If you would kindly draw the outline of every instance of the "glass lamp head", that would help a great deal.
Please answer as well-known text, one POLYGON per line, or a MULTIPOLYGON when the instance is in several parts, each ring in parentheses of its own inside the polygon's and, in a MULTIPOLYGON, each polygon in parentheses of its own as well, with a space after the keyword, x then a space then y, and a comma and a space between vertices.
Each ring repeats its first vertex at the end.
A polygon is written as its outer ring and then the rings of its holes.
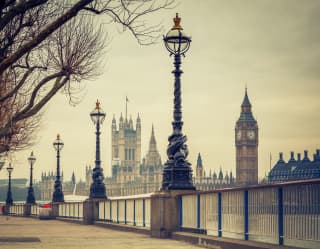
POLYGON ((31 162, 29 163, 33 165, 35 163, 36 159, 33 153, 33 151, 32 151, 28 159, 29 162, 31 162))
POLYGON ((90 113, 90 116, 94 124, 98 124, 96 123, 102 124, 105 118, 106 114, 102 109, 100 106, 100 102, 97 100, 95 109, 90 113))
POLYGON ((190 46, 191 41, 191 37, 187 36, 183 30, 183 29, 180 24, 181 19, 178 15, 178 12, 173 20, 174 20, 174 25, 173 27, 167 34, 163 39, 166 47, 168 51, 172 54, 176 55, 185 54, 189 48, 190 46))
POLYGON ((9 163, 9 167, 8 165, 7 170, 9 174, 13 171, 13 166, 12 168, 11 163, 9 163))
POLYGON ((58 134, 57 133, 57 138, 54 142, 53 145, 55 150, 57 151, 61 151, 64 145, 63 141, 60 139, 60 135, 58 134))

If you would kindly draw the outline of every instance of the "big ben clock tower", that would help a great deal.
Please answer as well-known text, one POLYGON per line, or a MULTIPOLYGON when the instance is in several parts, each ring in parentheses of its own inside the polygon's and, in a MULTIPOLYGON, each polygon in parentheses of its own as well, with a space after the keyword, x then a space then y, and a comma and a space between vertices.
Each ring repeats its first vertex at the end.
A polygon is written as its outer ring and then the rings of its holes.
POLYGON ((241 112, 240 117, 236 123, 235 132, 236 158, 236 181, 237 185, 243 186, 257 184, 258 182, 258 127, 257 122, 252 115, 251 106, 247 93, 247 89, 246 88, 243 102, 241 106, 241 112))

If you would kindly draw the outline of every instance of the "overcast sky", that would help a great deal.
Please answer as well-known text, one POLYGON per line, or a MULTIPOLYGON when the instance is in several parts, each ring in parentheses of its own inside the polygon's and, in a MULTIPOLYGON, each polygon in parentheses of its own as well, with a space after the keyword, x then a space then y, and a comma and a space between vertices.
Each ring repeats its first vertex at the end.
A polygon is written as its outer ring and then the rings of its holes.
MULTIPOLYGON (((182 18, 181 23, 186 33, 192 36, 192 43, 190 49, 182 61, 182 100, 184 125, 183 132, 188 136, 189 160, 195 167, 197 152, 201 153, 205 169, 219 170, 221 165, 224 172, 232 170, 235 175, 235 147, 234 134, 235 122, 239 117, 246 84, 254 115, 259 124, 259 177, 264 176, 269 168, 269 156, 272 152, 272 164, 276 162, 279 152, 284 152, 284 158, 288 159, 290 151, 301 152, 307 148, 310 159, 315 150, 320 147, 320 72, 319 68, 320 56, 320 2, 316 0, 244 1, 183 0, 175 9, 163 11, 147 19, 151 23, 162 21, 166 33, 173 25, 172 19, 177 11, 182 18)), ((36 144, 28 150, 15 153, 12 157, 14 169, 13 177, 29 177, 29 167, 27 159, 32 149, 37 159, 34 171, 35 177, 39 179, 42 171, 56 171, 56 153, 51 145, 59 132, 65 144, 61 157, 61 165, 66 179, 70 179, 73 170, 77 179, 84 178, 86 164, 94 164, 95 143, 94 126, 90 119, 89 114, 95 106, 96 99, 100 100, 102 108, 108 113, 102 129, 101 147, 104 172, 106 176, 111 175, 111 121, 114 113, 118 121, 121 112, 125 113, 125 96, 129 98, 128 111, 135 120, 139 111, 142 122, 142 156, 146 155, 153 122, 159 151, 162 157, 162 162, 166 160, 167 137, 171 134, 171 127, 173 103, 173 61, 164 47, 162 41, 152 46, 140 46, 129 32, 119 34, 112 26, 106 26, 111 38, 109 47, 103 57, 102 75, 94 81, 85 82, 84 96, 82 102, 74 107, 69 105, 67 97, 61 94, 55 96, 46 108, 40 130, 37 135, 36 144)), ((7 178, 7 173, 3 169, 0 173, 0 178, 7 178)))

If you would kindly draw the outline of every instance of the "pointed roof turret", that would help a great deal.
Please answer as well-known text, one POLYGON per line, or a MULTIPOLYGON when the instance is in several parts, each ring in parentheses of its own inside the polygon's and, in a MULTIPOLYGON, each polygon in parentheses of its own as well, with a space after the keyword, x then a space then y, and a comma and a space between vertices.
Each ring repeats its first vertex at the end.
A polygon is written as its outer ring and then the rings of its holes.
POLYGON ((225 180, 229 181, 227 180, 229 180, 229 176, 227 171, 226 170, 225 176, 225 180))
POLYGON ((241 107, 241 112, 240 117, 238 121, 239 122, 256 122, 256 121, 252 114, 251 107, 252 107, 250 102, 249 99, 247 92, 247 87, 245 90, 245 94, 241 107))
POLYGON ((119 129, 122 129, 123 127, 123 120, 122 111, 120 116, 119 123, 119 129))
POLYGON ((199 152, 198 154, 197 163, 196 167, 198 168, 202 168, 203 167, 202 162, 201 154, 199 152))
POLYGON ((136 128, 138 132, 141 132, 141 121, 139 113, 138 114, 136 121, 136 128))
POLYGON ((73 171, 71 179, 71 181, 73 185, 76 184, 76 180, 75 176, 74 171, 73 171))
POLYGON ((154 131, 154 126, 152 125, 151 135, 149 144, 149 148, 145 158, 145 160, 144 164, 147 166, 158 166, 162 164, 161 161, 160 153, 158 152, 157 147, 154 131))
POLYGON ((130 114, 129 125, 129 129, 131 129, 132 131, 133 127, 133 122, 132 117, 130 114))
POLYGON ((247 107, 251 108, 251 104, 248 97, 247 92, 247 86, 245 89, 245 94, 241 107, 244 108, 242 107, 247 107))
POLYGON ((219 177, 218 175, 219 180, 222 180, 223 178, 223 174, 221 166, 220 165, 219 177))
POLYGON ((150 140, 149 145, 149 151, 157 151, 156 138, 155 140, 154 130, 154 126, 152 123, 152 128, 150 140))
POLYGON ((215 171, 214 170, 212 178, 215 179, 217 178, 217 175, 215 171))

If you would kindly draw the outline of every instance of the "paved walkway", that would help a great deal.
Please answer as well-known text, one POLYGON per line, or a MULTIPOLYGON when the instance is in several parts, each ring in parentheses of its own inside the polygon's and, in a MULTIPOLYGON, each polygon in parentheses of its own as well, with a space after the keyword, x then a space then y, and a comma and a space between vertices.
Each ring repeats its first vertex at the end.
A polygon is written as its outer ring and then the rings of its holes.
POLYGON ((199 247, 183 242, 166 239, 159 239, 151 238, 147 235, 137 233, 116 231, 91 225, 89 226, 82 225, 55 220, 41 220, 30 218, 11 217, 7 220, 5 216, 0 216, 0 249, 68 249, 116 249, 199 249, 199 247))

